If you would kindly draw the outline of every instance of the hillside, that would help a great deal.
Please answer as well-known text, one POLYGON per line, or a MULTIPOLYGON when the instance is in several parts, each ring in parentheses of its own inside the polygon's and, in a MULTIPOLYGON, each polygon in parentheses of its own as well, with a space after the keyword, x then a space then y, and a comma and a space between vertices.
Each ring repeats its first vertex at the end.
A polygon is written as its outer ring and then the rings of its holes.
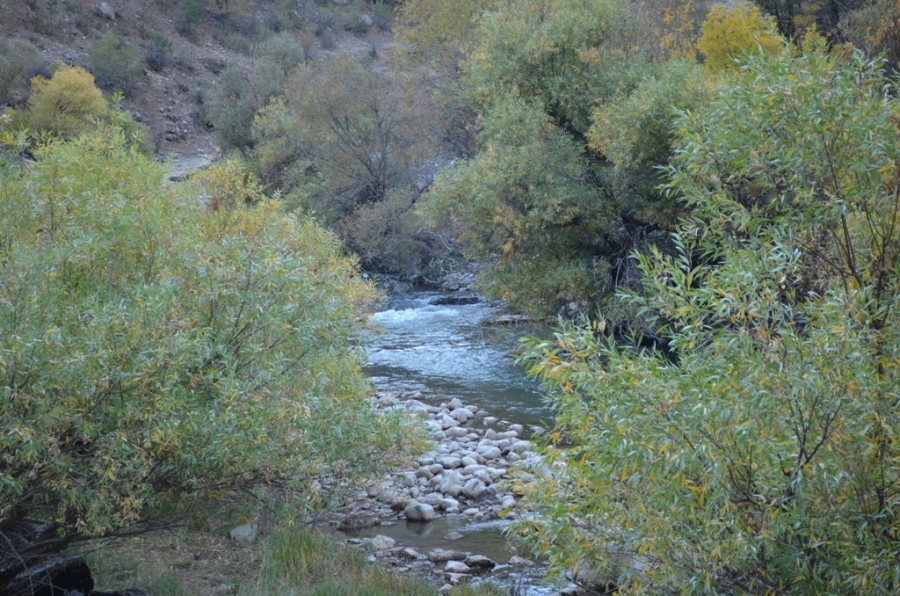
MULTIPOLYGON (((304 7, 299 3, 264 3, 252 11, 224 12, 204 9, 199 3, 186 0, 64 0, 25 0, 0 5, 0 40, 24 39, 36 46, 43 54, 44 65, 32 74, 46 74, 54 63, 85 66, 90 70, 89 50, 92 43, 111 31, 136 50, 141 71, 123 102, 137 120, 147 125, 155 154, 161 159, 171 158, 182 167, 207 159, 216 152, 215 127, 209 113, 209 103, 218 86, 218 76, 226 66, 236 64, 246 69, 253 68, 252 47, 277 31, 286 31, 300 40, 308 61, 338 52, 376 52, 393 40, 385 24, 379 29, 364 5, 319 3, 304 7), (172 46, 156 70, 147 65, 160 44, 172 46), (290 12, 286 10, 285 4, 296 4, 290 12), (354 27, 360 18, 365 27, 354 27), (193 6, 197 12, 185 14, 193 6)), ((10 105, 21 105, 27 98, 28 86, 20 81, 7 100, 10 105)))

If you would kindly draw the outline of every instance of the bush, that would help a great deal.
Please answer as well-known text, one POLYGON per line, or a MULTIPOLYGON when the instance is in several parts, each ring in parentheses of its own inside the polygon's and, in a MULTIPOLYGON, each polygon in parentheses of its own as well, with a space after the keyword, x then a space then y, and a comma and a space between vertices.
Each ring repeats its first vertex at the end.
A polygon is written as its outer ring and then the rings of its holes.
POLYGON ((149 67, 154 71, 158 71, 164 68, 170 64, 171 60, 173 46, 172 42, 164 33, 157 31, 150 32, 150 38, 147 44, 145 59, 149 67))
POLYGON ((44 63, 41 51, 31 43, 23 39, 0 40, 0 106, 13 98, 13 93, 18 89, 25 87, 31 74, 44 63))
POLYGON ((175 24, 176 30, 181 34, 188 37, 193 35, 195 26, 200 23, 202 16, 202 6, 200 0, 179 0, 175 24))
POLYGON ((64 137, 71 137, 89 129, 92 125, 89 119, 105 116, 108 111, 108 105, 101 92, 94 84, 94 78, 90 73, 79 67, 60 67, 49 80, 40 76, 32 79, 32 93, 28 101, 30 127, 38 132, 49 132, 64 137))
POLYGON ((286 216, 276 203, 261 199, 253 209, 224 199, 244 195, 253 181, 227 167, 209 170, 202 189, 188 185, 175 189, 163 183, 163 168, 126 147, 122 133, 109 128, 68 143, 55 142, 35 150, 39 162, 20 172, 5 169, 0 200, 0 276, 3 280, 0 315, 0 446, 3 481, 0 485, 0 522, 7 546, 0 550, 0 592, 11 577, 81 539, 146 529, 217 497, 233 501, 250 490, 265 501, 277 493, 301 521, 359 478, 388 466, 402 443, 397 419, 376 414, 364 398, 369 388, 350 340, 359 328, 360 315, 374 294, 355 274, 356 262, 341 256, 337 240, 310 220, 286 216), (222 199, 213 210, 194 198, 197 191, 222 199))
POLYGON ((90 44, 87 51, 87 63, 97 82, 100 87, 109 90, 118 90, 128 94, 143 77, 143 70, 134 47, 114 33, 108 32, 90 44))

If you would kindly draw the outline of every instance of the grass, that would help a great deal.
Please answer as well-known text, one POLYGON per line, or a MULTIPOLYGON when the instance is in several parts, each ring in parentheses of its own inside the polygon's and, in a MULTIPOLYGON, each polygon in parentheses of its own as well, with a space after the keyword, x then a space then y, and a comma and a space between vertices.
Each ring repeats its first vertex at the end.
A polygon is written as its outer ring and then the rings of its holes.
MULTIPOLYGON (((425 596, 434 596, 438 591, 424 579, 393 574, 365 560, 365 554, 311 530, 302 528, 280 528, 254 545, 241 544, 206 532, 190 531, 137 537, 117 543, 114 547, 93 552, 88 557, 99 590, 109 590, 136 587, 147 588, 153 596, 192 596, 233 594, 239 596, 425 596)), ((495 585, 457 586, 452 596, 500 596, 507 593, 495 585)))

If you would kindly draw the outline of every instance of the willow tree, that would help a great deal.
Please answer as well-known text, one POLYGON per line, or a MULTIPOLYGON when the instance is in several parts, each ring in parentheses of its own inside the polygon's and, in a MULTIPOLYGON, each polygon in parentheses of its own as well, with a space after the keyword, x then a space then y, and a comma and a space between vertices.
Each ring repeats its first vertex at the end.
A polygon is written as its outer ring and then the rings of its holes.
POLYGON ((0 421, 0 593, 14 593, 11 582, 23 569, 34 567, 78 541, 150 529, 222 498, 234 503, 238 497, 284 498, 300 520, 327 505, 335 490, 387 465, 403 437, 397 425, 375 414, 365 399, 368 387, 350 340, 373 293, 355 274, 355 261, 341 255, 337 239, 307 218, 290 217, 229 168, 210 170, 202 189, 164 185, 162 168, 128 145, 121 131, 108 127, 68 142, 55 142, 35 149, 36 164, 21 164, 0 154, 0 421))
POLYGON ((693 216, 678 229, 676 255, 651 254, 639 257, 645 292, 628 298, 645 313, 670 351, 665 355, 607 339, 603 323, 564 329, 551 341, 531 341, 529 356, 533 372, 545 381, 558 416, 548 442, 548 463, 564 463, 554 477, 537 479, 526 498, 542 515, 520 522, 519 529, 536 552, 547 555, 554 570, 580 569, 580 577, 616 583, 624 592, 714 592, 895 593, 900 588, 897 510, 900 506, 900 321, 896 306, 900 280, 900 161, 896 88, 860 56, 835 58, 818 49, 796 58, 783 53, 749 57, 740 76, 721 85, 714 102, 682 117, 678 152, 670 172, 671 186, 693 208, 693 216))

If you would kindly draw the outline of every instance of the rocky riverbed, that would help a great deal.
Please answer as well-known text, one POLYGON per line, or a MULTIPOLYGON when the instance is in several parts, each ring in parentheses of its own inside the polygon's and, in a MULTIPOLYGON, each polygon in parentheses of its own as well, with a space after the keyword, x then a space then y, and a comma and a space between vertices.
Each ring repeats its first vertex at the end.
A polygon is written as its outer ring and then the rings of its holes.
POLYGON ((475 406, 464 404, 456 398, 439 405, 424 404, 421 393, 414 391, 402 393, 381 392, 372 398, 375 406, 381 408, 403 408, 412 415, 421 418, 436 446, 408 468, 385 475, 345 504, 335 525, 343 534, 346 542, 369 552, 370 559, 398 573, 413 573, 428 577, 442 593, 462 582, 488 580, 518 587, 520 594, 581 594, 576 585, 538 586, 544 572, 540 565, 509 553, 491 558, 478 551, 478 543, 466 542, 466 548, 455 548, 453 544, 463 536, 452 530, 442 534, 435 544, 422 548, 402 543, 403 537, 387 535, 391 524, 441 525, 445 530, 454 525, 505 525, 518 515, 517 483, 526 483, 537 474, 551 473, 526 438, 522 425, 508 423, 475 406))

